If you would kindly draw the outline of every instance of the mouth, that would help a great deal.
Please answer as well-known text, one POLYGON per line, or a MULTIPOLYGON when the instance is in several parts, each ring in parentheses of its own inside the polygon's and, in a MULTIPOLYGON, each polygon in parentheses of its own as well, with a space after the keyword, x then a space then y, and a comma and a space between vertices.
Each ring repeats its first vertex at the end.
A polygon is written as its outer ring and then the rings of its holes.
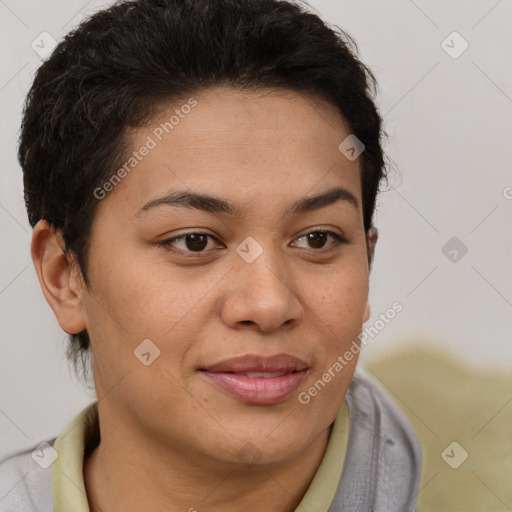
POLYGON ((258 405, 267 405, 279 403, 290 397, 301 384, 309 369, 308 365, 302 360, 288 354, 278 354, 269 357, 254 355, 247 355, 225 360, 207 367, 199 369, 200 374, 218 389, 232 397, 247 404, 258 405))

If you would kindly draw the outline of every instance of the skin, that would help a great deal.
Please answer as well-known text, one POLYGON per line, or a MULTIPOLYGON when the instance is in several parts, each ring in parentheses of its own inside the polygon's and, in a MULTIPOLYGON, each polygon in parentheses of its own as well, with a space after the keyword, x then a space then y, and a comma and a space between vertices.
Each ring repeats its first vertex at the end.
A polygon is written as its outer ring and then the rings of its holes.
MULTIPOLYGON (((357 362, 355 357, 307 406, 298 402, 297 394, 313 385, 357 337, 369 316, 368 299, 369 263, 377 235, 367 240, 363 225, 359 159, 350 162, 337 148, 351 132, 336 108, 312 96, 291 91, 242 92, 220 87, 196 93, 197 106, 99 203, 94 222, 89 257, 89 289, 82 288, 78 267, 64 257, 62 235, 43 220, 35 226, 31 253, 44 294, 64 332, 76 333, 86 328, 90 336, 102 442, 84 463, 84 475, 91 511, 186 511, 193 507, 200 511, 293 511, 303 497, 325 453, 332 424, 342 404, 357 362), (298 392, 280 404, 251 406, 227 395, 202 377, 197 369, 242 354, 272 355, 285 352, 306 360, 310 369, 298 392), (242 215, 212 214, 192 208, 164 205, 138 213, 146 203, 178 189, 214 195, 239 205, 242 215), (358 207, 342 199, 314 211, 289 216, 284 212, 294 201, 340 186, 357 198, 358 207), (157 242, 192 231, 213 235, 201 253, 193 252, 183 239, 174 243, 175 253, 157 242), (150 339, 160 349, 160 356, 146 367, 133 354, 143 339, 150 339), (264 249, 254 262, 248 263, 234 250, 249 235, 264 249), (331 236, 313 247, 303 235, 308 232, 328 230, 344 236, 348 243, 337 246, 331 236), (248 466, 238 453, 249 441, 257 462, 248 466)), ((168 119, 180 102, 164 106, 148 125, 130 132, 131 149, 141 148, 153 128, 168 119)))

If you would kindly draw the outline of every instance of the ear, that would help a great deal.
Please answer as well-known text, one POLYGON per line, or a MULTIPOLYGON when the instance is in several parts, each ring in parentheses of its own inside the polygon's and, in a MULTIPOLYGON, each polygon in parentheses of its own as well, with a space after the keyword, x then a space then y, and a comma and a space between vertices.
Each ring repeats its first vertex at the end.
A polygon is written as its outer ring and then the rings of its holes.
POLYGON ((85 330, 85 321, 82 308, 82 299, 81 274, 76 260, 71 259, 71 255, 65 252, 65 244, 60 230, 56 229, 45 220, 40 220, 33 229, 31 248, 31 255, 43 294, 54 313, 59 324, 64 331, 70 334, 76 334, 85 330))
POLYGON ((378 238, 378 232, 377 228, 372 225, 368 230, 366 234, 367 250, 369 267, 370 269, 373 261, 375 250, 376 245, 378 238))
MULTIPOLYGON (((372 265, 375 251, 375 247, 378 239, 378 232, 377 228, 372 225, 366 234, 368 260, 370 270, 372 265)), ((363 314, 362 323, 364 324, 369 320, 370 316, 370 307, 368 301, 363 314)))

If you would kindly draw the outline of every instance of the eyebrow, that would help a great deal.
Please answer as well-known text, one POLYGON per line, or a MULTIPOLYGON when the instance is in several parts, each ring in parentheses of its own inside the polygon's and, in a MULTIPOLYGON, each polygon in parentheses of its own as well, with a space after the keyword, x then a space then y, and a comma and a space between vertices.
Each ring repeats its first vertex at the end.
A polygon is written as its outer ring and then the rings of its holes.
MULTIPOLYGON (((163 205, 193 208, 209 213, 221 213, 236 216, 240 216, 242 212, 242 208, 238 205, 230 201, 206 194, 195 193, 184 191, 175 191, 163 197, 152 200, 145 204, 136 215, 138 216, 149 210, 163 205)), ((305 197, 298 200, 291 205, 284 214, 289 215, 294 215, 317 210, 335 203, 341 201, 351 205, 357 210, 359 210, 359 203, 356 197, 349 191, 341 187, 337 187, 326 191, 318 195, 305 197)))

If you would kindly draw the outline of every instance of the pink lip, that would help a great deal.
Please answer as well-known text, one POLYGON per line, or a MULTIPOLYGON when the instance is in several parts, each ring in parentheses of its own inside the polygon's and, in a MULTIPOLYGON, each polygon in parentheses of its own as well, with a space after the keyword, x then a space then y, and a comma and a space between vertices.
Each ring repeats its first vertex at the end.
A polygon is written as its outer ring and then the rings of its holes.
POLYGON ((201 369, 216 373, 223 372, 241 373, 252 372, 285 372, 289 373, 302 370, 307 369, 308 365, 302 360, 294 356, 287 354, 278 354, 271 356, 262 356, 254 354, 250 354, 242 356, 234 357, 206 367, 201 369))
POLYGON ((302 382, 308 370, 307 363, 289 354, 278 354, 268 357, 253 355, 248 355, 232 358, 202 369, 201 374, 231 396, 249 404, 257 404, 261 405, 278 403, 292 395, 302 382), (276 372, 285 373, 285 375, 267 378, 263 377, 249 377, 241 373, 256 373, 259 372, 276 372))

